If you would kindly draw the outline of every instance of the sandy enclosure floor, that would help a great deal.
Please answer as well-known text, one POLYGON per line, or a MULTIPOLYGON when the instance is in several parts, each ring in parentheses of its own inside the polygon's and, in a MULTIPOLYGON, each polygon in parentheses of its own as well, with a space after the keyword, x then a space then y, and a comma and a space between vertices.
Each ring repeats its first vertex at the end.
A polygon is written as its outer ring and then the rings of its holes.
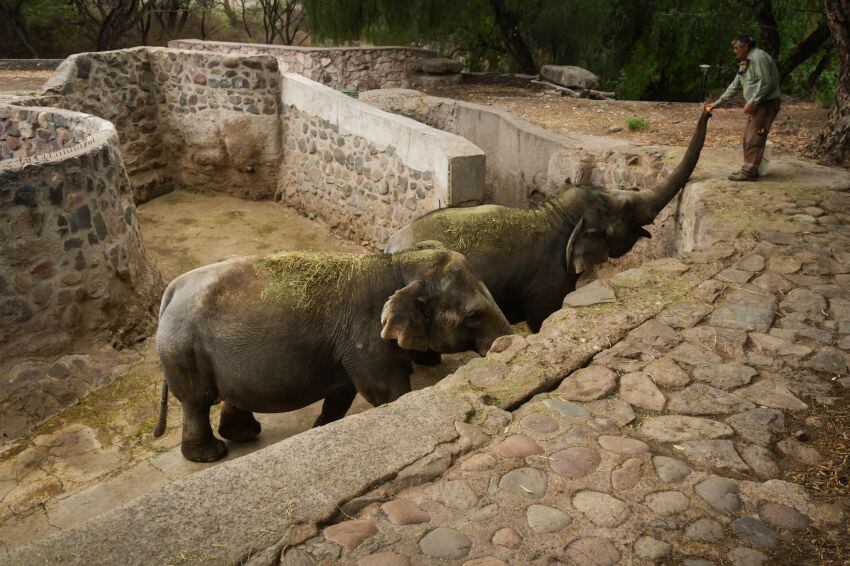
POLYGON ((40 90, 44 83, 54 72, 39 70, 37 71, 0 71, 0 92, 12 92, 16 91, 33 92, 40 90))
MULTIPOLYGON (((171 396, 166 435, 156 440, 152 434, 157 412, 162 375, 151 339, 130 355, 134 359, 125 375, 47 421, 26 437, 6 446, 0 453, 0 548, 13 548, 98 515, 183 476, 215 464, 199 464, 186 461, 179 452, 182 412, 179 402, 171 396)), ((181 192, 174 192, 139 206, 139 219, 146 246, 167 281, 196 267, 230 257, 293 250, 363 251, 358 247, 335 237, 324 224, 307 220, 292 209, 270 201, 259 202, 181 192)), ((256 415, 264 428, 256 442, 230 445, 227 461, 309 429, 322 408, 320 402, 295 412, 256 415)), ((412 378, 414 389, 434 384, 476 355, 472 352, 445 356, 443 364, 433 367, 418 366, 412 378)), ((372 406, 358 396, 348 414, 360 413, 372 406)), ((219 407, 212 408, 212 423, 215 430, 219 407)))

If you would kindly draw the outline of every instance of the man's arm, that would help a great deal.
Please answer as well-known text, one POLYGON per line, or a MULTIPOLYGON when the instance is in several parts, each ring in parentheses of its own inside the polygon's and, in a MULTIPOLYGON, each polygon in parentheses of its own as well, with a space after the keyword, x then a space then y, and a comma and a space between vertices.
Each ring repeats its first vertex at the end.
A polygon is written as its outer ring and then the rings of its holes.
POLYGON ((751 100, 746 102, 754 106, 763 103, 768 95, 776 88, 778 81, 778 72, 772 72, 771 63, 773 62, 765 57, 759 57, 753 64, 755 92, 751 100))
POLYGON ((740 75, 736 74, 734 79, 732 83, 727 87, 726 91, 722 94, 720 98, 712 104, 713 107, 717 107, 722 105, 729 101, 736 93, 742 91, 742 84, 740 75))

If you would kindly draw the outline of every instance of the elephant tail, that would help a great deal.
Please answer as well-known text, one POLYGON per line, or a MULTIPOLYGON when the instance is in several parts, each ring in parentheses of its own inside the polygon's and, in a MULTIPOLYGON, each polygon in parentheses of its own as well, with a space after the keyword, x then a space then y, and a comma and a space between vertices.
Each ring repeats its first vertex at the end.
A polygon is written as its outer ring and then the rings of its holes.
POLYGON ((168 386, 167 381, 163 378, 163 382, 161 395, 158 420, 155 428, 153 432, 154 436, 158 438, 163 435, 166 429, 166 425, 168 405, 168 386))

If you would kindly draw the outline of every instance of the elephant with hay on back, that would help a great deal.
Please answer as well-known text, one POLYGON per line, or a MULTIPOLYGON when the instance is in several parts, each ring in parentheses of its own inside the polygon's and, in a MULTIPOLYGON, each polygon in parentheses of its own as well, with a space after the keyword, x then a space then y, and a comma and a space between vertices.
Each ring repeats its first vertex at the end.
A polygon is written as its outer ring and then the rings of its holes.
POLYGON ((588 268, 627 253, 641 237, 652 237, 644 227, 652 224, 657 215, 685 186, 698 161, 705 138, 710 112, 703 112, 684 156, 674 171, 660 184, 642 191, 632 191, 574 186, 565 189, 536 209, 524 210, 497 205, 442 209, 423 216, 393 234, 386 245, 386 252, 398 252, 425 240, 438 240, 448 248, 464 254, 473 270, 484 282, 511 323, 526 321, 533 332, 537 332, 546 318, 561 307, 564 297, 575 288, 579 275, 588 268))

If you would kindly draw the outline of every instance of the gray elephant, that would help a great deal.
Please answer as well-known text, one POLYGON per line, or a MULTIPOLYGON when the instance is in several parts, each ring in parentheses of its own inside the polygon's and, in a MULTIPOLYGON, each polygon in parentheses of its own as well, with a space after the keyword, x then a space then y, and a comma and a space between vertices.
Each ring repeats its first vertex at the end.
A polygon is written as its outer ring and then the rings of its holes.
POLYGON ((321 413, 313 426, 319 426, 343 417, 359 391, 373 406, 390 402, 410 390, 411 360, 420 352, 448 353, 474 349, 483 356, 497 337, 511 333, 510 325, 479 278, 475 276, 462 255, 427 243, 397 254, 291 253, 234 259, 196 269, 175 279, 164 292, 155 344, 166 376, 156 437, 164 432, 169 388, 183 405, 182 455, 191 461, 212 462, 226 455, 226 445, 212 434, 209 419, 210 406, 224 400, 218 433, 231 441, 251 441, 261 430, 252 412, 280 412, 298 409, 324 398, 321 413))
POLYGON ((511 323, 526 321, 535 333, 545 319, 561 307, 565 295, 573 290, 581 272, 594 265, 626 254, 641 237, 651 237, 643 227, 652 223, 657 215, 685 185, 696 165, 703 145, 710 113, 703 112, 684 156, 676 168, 661 184, 643 191, 608 190, 588 187, 572 187, 565 189, 536 209, 524 210, 495 205, 437 210, 419 218, 392 235, 386 247, 386 252, 396 252, 410 247, 424 240, 438 240, 450 249, 463 253, 475 272, 480 276, 511 323))

